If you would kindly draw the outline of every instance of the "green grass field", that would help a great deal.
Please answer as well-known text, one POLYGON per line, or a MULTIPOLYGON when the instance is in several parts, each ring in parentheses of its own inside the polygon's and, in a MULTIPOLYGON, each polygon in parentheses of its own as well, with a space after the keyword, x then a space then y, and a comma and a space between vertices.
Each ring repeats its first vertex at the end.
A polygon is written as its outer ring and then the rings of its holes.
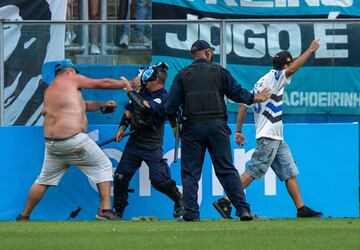
POLYGON ((260 220, 249 222, 241 222, 237 220, 228 220, 193 222, 160 221, 150 222, 138 222, 128 221, 106 222, 89 221, 85 222, 0 222, 0 249, 85 249, 188 249, 192 250, 203 249, 326 249, 345 249, 360 250, 360 219, 278 219, 276 220, 260 220))

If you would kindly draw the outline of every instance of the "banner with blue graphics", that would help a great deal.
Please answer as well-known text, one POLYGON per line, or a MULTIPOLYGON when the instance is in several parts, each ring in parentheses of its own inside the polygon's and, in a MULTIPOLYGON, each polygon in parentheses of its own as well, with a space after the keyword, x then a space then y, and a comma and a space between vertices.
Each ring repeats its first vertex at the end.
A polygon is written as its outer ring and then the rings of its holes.
MULTIPOLYGON (((273 55, 282 50, 288 50, 295 58, 301 55, 314 39, 320 39, 320 47, 292 77, 292 84, 285 89, 284 100, 286 114, 316 114, 337 115, 341 114, 356 115, 360 114, 360 39, 358 35, 360 31, 360 22, 348 22, 344 18, 342 22, 266 22, 226 22, 224 28, 226 61, 226 65, 237 81, 250 91, 256 81, 271 69, 273 55)), ((153 5, 153 19, 182 19, 193 20, 206 19, 215 22, 198 24, 154 25, 153 32, 157 35, 153 37, 153 61, 166 60, 170 65, 170 70, 175 72, 170 74, 169 82, 171 82, 171 77, 183 67, 191 63, 190 47, 195 40, 200 39, 208 41, 215 49, 215 62, 220 63, 220 19, 251 18, 271 19, 276 18, 337 18, 353 16, 360 16, 360 8, 356 1, 270 1, 250 0, 208 1, 204 0, 194 1, 170 1, 154 0, 153 5)), ((229 101, 228 105, 229 111, 236 111, 237 106, 229 101)))
MULTIPOLYGON (((300 173, 298 177, 302 196, 306 205, 323 212, 325 217, 359 217, 359 132, 357 123, 350 124, 285 124, 285 138, 297 163, 300 173), (346 174, 346 178, 339 178, 339 171, 346 174)), ((14 220, 17 214, 23 209, 29 189, 39 173, 41 169, 44 153, 43 128, 38 126, 30 127, 0 127, 0 150, 2 159, 0 181, 0 220, 14 220)), ((99 200, 95 185, 88 180, 78 169, 71 166, 57 187, 51 187, 32 213, 31 220, 66 220, 72 211, 80 207, 82 210, 75 220, 93 220, 99 206, 99 200)), ((293 217, 297 214, 291 199, 286 190, 285 185, 277 179, 273 171, 269 170, 262 181, 254 181, 246 191, 247 199, 251 206, 252 212, 263 218, 278 217, 293 217)), ((125 219, 141 216, 155 216, 160 219, 172 219, 173 204, 169 199, 151 187, 147 165, 143 164, 130 183, 130 188, 135 188, 135 193, 129 195, 129 205, 125 210, 125 219)), ((201 218, 221 218, 212 207, 212 202, 222 196, 224 192, 213 171, 209 155, 207 155, 203 167, 202 177, 199 183, 198 201, 200 205, 201 218)), ((249 143, 243 148, 239 148, 231 139, 234 164, 240 173, 244 171, 246 162, 249 161, 255 147, 254 130, 254 125, 245 125, 244 131, 249 143)), ((173 178, 181 190, 180 163, 173 163, 174 147, 174 140, 171 129, 167 126, 165 132, 163 149, 164 157, 168 159, 173 178)), ((114 125, 89 126, 89 136, 98 143, 112 137, 118 128, 114 125)), ((103 150, 111 160, 115 169, 121 157, 126 141, 104 145, 103 150)), ((235 131, 235 126, 230 124, 231 129, 235 131)))
MULTIPOLYGON (((0 74, 4 74, 4 91, 0 101, 4 101, 4 125, 42 125, 43 96, 47 86, 42 79, 41 74, 41 68, 43 64, 50 61, 59 60, 64 58, 64 43, 65 25, 31 24, 13 24, 5 23, 0 29, 3 29, 4 35, 3 41, 0 41, 4 46, 3 52, 4 58, 4 72, 0 72, 0 74)), ((14 21, 45 20, 58 21, 65 20, 66 16, 66 1, 52 0, 0 0, 0 19, 14 21)))
POLYGON ((330 13, 337 13, 343 16, 360 16, 360 0, 307 0, 303 1, 299 0, 152 0, 153 11, 159 10, 159 8, 165 8, 163 12, 175 11, 180 12, 185 9, 194 13, 198 12, 217 13, 222 16, 219 18, 237 18, 245 16, 269 16, 278 17, 320 15, 326 16, 330 13))

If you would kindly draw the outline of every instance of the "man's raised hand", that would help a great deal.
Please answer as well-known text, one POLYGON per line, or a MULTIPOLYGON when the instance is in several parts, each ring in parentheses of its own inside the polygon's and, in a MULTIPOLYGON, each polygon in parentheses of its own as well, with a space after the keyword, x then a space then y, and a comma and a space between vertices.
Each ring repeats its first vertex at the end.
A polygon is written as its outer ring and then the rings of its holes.
POLYGON ((313 53, 314 52, 319 48, 320 44, 319 41, 320 43, 320 39, 316 39, 312 41, 308 49, 310 51, 313 53))

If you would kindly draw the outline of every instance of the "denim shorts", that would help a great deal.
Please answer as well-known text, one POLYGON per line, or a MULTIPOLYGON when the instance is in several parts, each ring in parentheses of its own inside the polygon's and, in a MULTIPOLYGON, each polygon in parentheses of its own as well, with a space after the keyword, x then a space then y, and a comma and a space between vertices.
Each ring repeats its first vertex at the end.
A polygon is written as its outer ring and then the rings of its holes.
POLYGON ((265 174, 268 170, 269 167, 271 167, 280 180, 283 181, 295 176, 299 173, 296 165, 294 161, 289 148, 286 142, 284 141, 267 138, 261 138, 257 140, 257 144, 254 152, 252 155, 251 160, 247 163, 246 168, 246 172, 253 177, 257 179, 261 179, 265 174))

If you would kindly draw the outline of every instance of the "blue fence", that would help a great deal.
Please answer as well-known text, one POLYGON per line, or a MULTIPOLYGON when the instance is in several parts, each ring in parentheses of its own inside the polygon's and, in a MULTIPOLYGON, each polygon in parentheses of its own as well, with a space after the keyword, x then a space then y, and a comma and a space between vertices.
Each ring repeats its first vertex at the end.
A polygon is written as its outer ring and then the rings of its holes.
MULTIPOLYGON (((300 171, 299 180, 301 191, 305 203, 314 208, 323 211, 326 217, 359 217, 359 133, 357 122, 346 124, 285 124, 285 137, 291 149, 300 171)), ((44 150, 42 127, 35 127, 0 127, 0 134, 1 138, 0 149, 2 160, 0 182, 1 197, 0 202, 0 220, 13 220, 23 207, 30 187, 41 169, 44 150)), ((98 195, 95 188, 83 174, 75 168, 70 168, 57 188, 50 188, 43 199, 32 213, 32 220, 66 220, 70 212, 80 206, 82 210, 77 219, 82 220, 93 220, 98 208, 98 195)), ((246 190, 248 200, 254 213, 266 217, 295 217, 295 209, 283 183, 278 180, 272 171, 269 171, 263 180, 255 182, 246 190)), ((155 216, 161 219, 172 219, 172 203, 164 196, 151 188, 145 163, 133 178, 130 187, 135 189, 135 193, 130 195, 129 204, 125 213, 125 218, 130 218, 138 216, 155 216)), ((211 203, 223 195, 223 191, 213 172, 209 156, 206 156, 199 192, 199 200, 202 218, 220 218, 212 207, 211 203)), ((248 137, 248 143, 245 148, 240 148, 232 142, 232 147, 234 158, 234 163, 240 173, 244 170, 245 164, 250 158, 255 146, 254 131, 254 125, 245 125, 244 132, 248 137)), ((179 163, 173 163, 174 139, 170 128, 166 126, 164 142, 164 155, 171 167, 173 177, 181 189, 180 168, 179 163)), ((94 140, 100 142, 113 136, 118 126, 114 125, 98 126, 90 126, 89 133, 94 140)), ((119 143, 112 143, 107 145, 102 148, 112 161, 115 168, 120 158, 126 141, 119 143)), ((230 126, 234 131, 235 125, 230 126)))

